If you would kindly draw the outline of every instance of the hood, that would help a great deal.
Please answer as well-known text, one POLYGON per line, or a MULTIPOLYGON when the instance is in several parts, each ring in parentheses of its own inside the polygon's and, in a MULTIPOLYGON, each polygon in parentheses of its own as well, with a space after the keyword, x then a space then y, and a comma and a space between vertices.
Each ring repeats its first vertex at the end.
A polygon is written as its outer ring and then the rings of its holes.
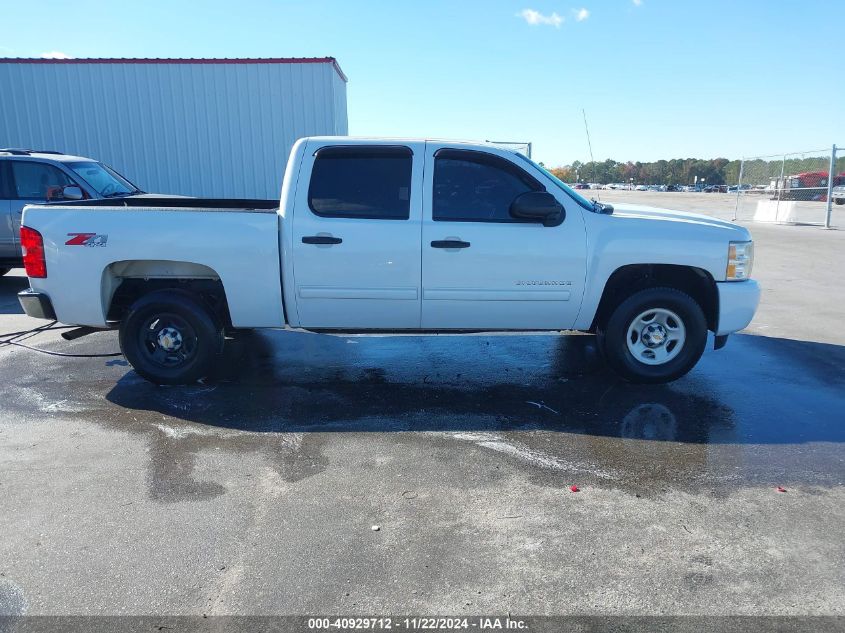
POLYGON ((722 220, 706 215, 639 205, 620 203, 613 203, 613 216, 623 218, 666 221, 692 224, 725 229, 740 233, 747 234, 748 232, 745 228, 726 220, 722 220))

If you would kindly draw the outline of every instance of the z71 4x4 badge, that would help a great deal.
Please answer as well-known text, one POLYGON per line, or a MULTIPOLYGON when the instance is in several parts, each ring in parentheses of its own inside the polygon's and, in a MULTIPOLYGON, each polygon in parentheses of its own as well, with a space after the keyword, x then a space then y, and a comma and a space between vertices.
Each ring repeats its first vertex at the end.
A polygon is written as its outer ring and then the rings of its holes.
POLYGON ((67 235, 71 238, 66 243, 66 245, 76 246, 99 247, 105 247, 108 239, 108 235, 91 233, 68 233, 67 235))

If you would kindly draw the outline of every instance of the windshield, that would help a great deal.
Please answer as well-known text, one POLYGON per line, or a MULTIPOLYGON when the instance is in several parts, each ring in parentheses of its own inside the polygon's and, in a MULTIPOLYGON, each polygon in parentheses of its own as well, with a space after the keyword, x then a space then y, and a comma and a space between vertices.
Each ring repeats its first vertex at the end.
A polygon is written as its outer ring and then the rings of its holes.
POLYGON ((518 157, 542 172, 556 184, 570 197, 577 203, 584 208, 590 211, 595 211, 595 207, 593 203, 582 196, 553 174, 542 166, 520 153, 515 153, 518 157))
POLYGON ((141 193, 139 189, 127 180, 105 165, 94 161, 69 163, 68 167, 79 176, 102 197, 116 197, 141 193))

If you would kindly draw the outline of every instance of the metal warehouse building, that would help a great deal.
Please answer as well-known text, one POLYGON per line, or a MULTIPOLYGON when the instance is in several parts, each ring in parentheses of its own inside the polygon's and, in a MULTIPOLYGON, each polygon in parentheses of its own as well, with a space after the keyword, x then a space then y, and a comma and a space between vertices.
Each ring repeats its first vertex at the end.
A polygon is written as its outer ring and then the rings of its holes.
POLYGON ((293 142, 306 135, 347 135, 346 79, 335 58, 220 59, 0 59, 0 146, 59 151, 99 160, 110 165, 145 191, 207 197, 277 198, 279 194, 285 164, 293 142))

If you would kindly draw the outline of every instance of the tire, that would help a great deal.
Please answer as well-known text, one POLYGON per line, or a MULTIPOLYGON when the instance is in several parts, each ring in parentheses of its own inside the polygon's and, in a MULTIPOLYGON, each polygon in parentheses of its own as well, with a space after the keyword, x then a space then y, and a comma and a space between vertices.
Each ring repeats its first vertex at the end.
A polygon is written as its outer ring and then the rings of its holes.
POLYGON ((207 375, 218 355, 222 352, 224 342, 223 327, 192 293, 176 290, 160 290, 144 295, 133 304, 120 326, 119 338, 121 351, 139 375, 153 383, 170 385, 191 384, 207 375))
POLYGON ((658 287, 638 291, 619 304, 597 331, 598 344, 608 365, 623 378, 631 382, 656 384, 670 382, 688 373, 701 357, 705 348, 707 339, 707 325, 705 316, 699 304, 684 292, 672 288, 658 287))
POLYGON ((841 205, 845 204, 845 198, 835 198, 834 200, 835 204, 840 205, 841 205))
POLYGON ((1 277, 8 273, 11 269, 9 268, 0 267, 0 277, 1 277))

